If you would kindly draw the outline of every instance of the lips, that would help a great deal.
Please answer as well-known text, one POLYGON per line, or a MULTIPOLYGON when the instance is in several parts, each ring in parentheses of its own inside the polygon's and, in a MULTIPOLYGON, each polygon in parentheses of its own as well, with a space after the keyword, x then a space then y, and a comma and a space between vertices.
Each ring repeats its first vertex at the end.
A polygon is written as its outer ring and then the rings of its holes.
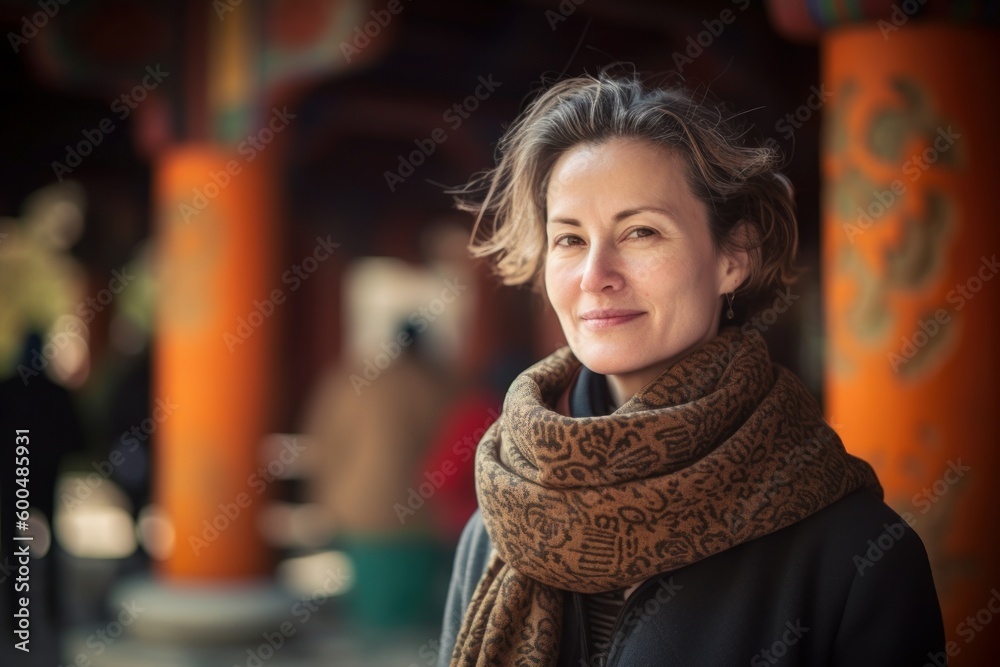
POLYGON ((596 309, 583 313, 580 317, 586 326, 593 329, 602 329, 626 324, 636 319, 644 314, 644 311, 628 309, 596 309))

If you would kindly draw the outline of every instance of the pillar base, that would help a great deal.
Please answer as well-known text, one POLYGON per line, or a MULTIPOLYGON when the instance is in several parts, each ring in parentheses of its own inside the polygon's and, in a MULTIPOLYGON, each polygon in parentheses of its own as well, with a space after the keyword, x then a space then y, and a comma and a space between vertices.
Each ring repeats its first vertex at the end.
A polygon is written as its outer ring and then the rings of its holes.
POLYGON ((273 631, 283 620, 288 620, 296 599, 291 593, 268 580, 251 581, 239 583, 167 583, 148 576, 125 579, 113 588, 108 597, 112 623, 122 616, 123 626, 128 620, 127 633, 137 638, 159 641, 208 642, 236 642, 259 638, 264 631, 273 631))

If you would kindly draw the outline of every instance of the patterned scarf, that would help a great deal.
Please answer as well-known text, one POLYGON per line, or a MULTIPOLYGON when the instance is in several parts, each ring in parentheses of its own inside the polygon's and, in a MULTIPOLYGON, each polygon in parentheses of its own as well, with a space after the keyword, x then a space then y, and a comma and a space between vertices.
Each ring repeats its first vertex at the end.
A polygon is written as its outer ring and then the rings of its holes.
POLYGON ((563 416, 552 409, 581 364, 565 347, 522 373, 509 388, 501 418, 486 432, 476 452, 477 493, 486 530, 495 549, 467 609, 451 660, 451 666, 556 665, 561 633, 563 590, 590 593, 628 587, 664 572, 680 568, 800 521, 857 489, 868 486, 881 498, 883 489, 869 464, 847 453, 835 431, 824 420, 815 399, 790 371, 770 362, 765 342, 758 332, 729 327, 672 366, 609 416, 578 418, 563 416))

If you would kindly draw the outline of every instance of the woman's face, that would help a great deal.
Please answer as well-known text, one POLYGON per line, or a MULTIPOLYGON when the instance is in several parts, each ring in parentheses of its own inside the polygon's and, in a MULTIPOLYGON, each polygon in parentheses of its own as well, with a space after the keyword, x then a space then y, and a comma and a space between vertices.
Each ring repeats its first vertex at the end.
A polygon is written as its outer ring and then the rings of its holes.
POLYGON ((665 148, 637 140, 613 139, 597 145, 580 145, 564 153, 552 168, 547 193, 545 288, 571 349, 585 367, 609 377, 612 393, 620 405, 688 352, 717 334, 722 302, 720 296, 737 288, 749 269, 745 251, 730 256, 717 252, 710 235, 707 206, 690 191, 683 160, 665 148))

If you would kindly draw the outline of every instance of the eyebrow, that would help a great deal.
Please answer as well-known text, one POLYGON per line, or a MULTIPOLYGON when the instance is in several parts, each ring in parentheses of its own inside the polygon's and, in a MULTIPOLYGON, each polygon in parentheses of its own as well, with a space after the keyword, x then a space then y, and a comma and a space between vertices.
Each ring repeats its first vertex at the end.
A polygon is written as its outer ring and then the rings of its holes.
MULTIPOLYGON (((639 207, 622 210, 614 215, 613 219, 616 224, 632 216, 645 212, 652 212, 659 213, 673 219, 675 219, 671 211, 661 208, 650 206, 639 207)), ((552 223, 565 224, 573 226, 580 226, 579 220, 571 218, 558 217, 547 220, 547 224, 552 223)))

